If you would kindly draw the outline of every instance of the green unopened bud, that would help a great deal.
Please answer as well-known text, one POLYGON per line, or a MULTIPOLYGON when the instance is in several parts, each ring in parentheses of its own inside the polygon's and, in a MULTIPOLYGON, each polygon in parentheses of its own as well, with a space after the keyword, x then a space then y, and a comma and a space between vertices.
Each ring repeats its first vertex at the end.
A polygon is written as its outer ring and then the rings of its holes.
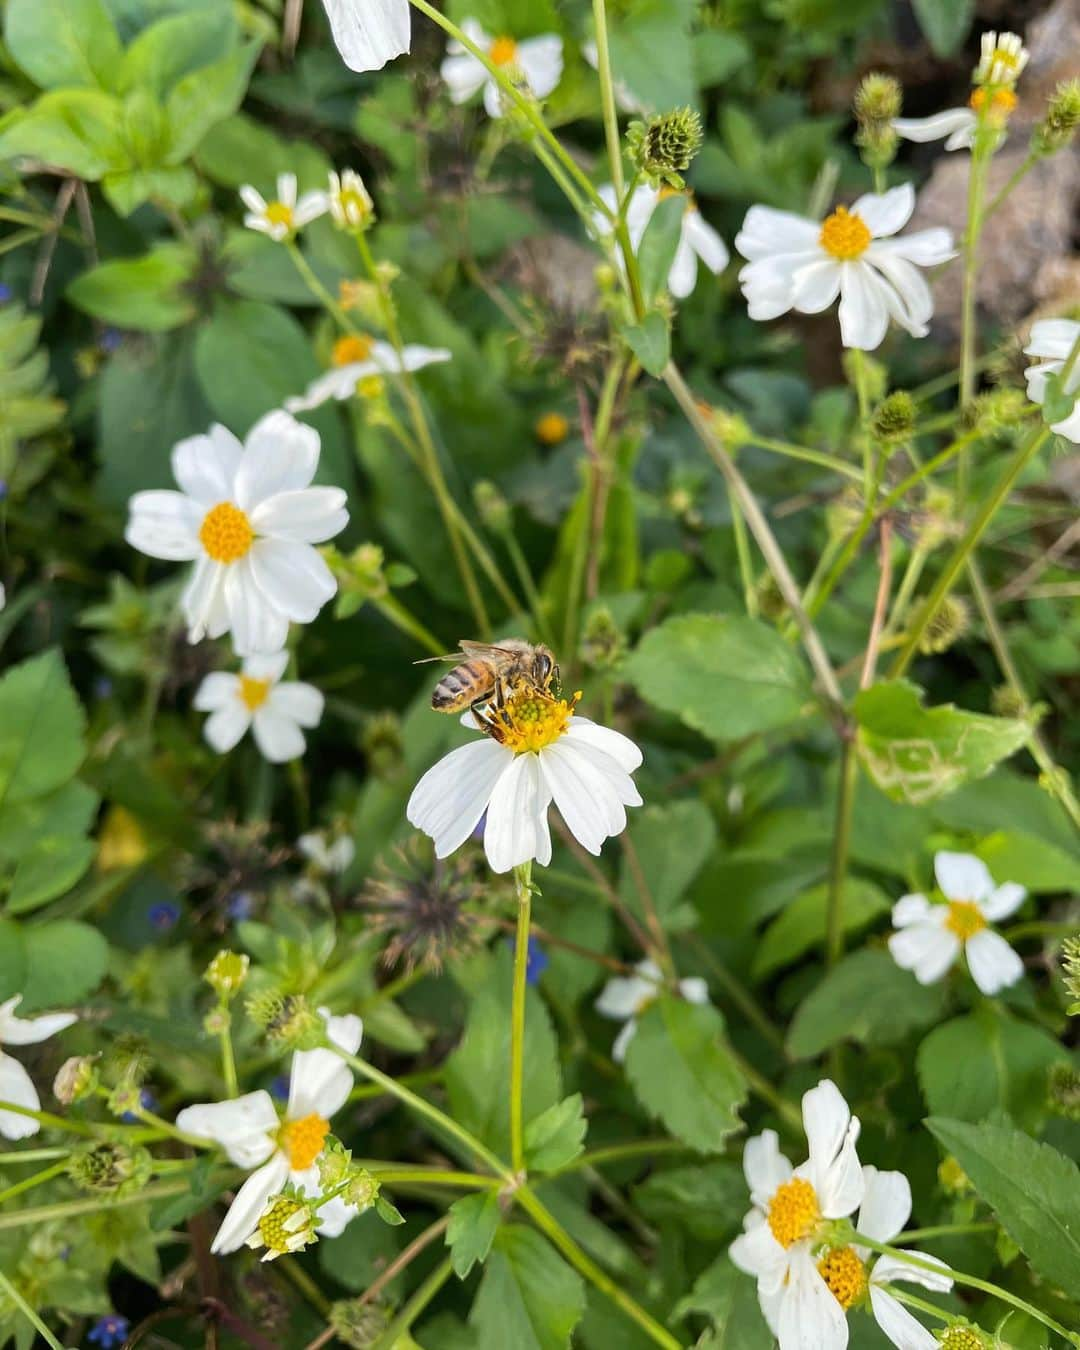
POLYGON ((938 1332, 939 1343, 943 1350, 988 1350, 992 1343, 989 1337, 977 1327, 967 1322, 954 1324, 938 1332))
POLYGON ((261 1261, 270 1261, 282 1255, 300 1250, 317 1241, 317 1216, 309 1202, 299 1196, 284 1194, 270 1200, 261 1215, 255 1230, 246 1241, 246 1245, 255 1250, 265 1249, 261 1261))
POLYGON ((229 1031, 231 1027, 231 1016, 229 1010, 221 1005, 210 1010, 203 1018, 203 1030, 210 1036, 220 1037, 229 1031))
POLYGON ((503 535, 511 528, 512 514, 511 508, 505 497, 496 485, 489 480, 479 480, 474 486, 473 493, 475 505, 482 522, 489 531, 496 535, 503 535))
POLYGON ((345 1181, 351 1169, 351 1153, 336 1136, 331 1135, 326 1138, 316 1161, 318 1169, 320 1184, 323 1191, 330 1191, 335 1189, 345 1181))
POLYGON ((123 1080, 110 1091, 107 1096, 107 1105, 112 1114, 117 1117, 132 1116, 138 1117, 143 1111, 142 1097, 141 1090, 137 1082, 129 1078, 123 1080))
POLYGON ((888 166, 895 158, 899 145, 899 135, 888 122, 872 122, 858 128, 854 138, 864 163, 871 169, 882 169, 888 166))
POLYGON ((368 768, 375 777, 385 779, 391 777, 401 766, 404 753, 404 745, 400 719, 393 710, 370 715, 365 721, 360 738, 360 746, 367 759, 368 768))
POLYGON ((238 993, 246 980, 250 964, 250 958, 245 954, 236 953, 227 949, 221 949, 206 968, 203 979, 224 999, 229 1001, 238 993))
POLYGON ((902 110, 902 87, 894 77, 878 72, 872 72, 863 77, 856 89, 853 101, 853 112, 860 125, 887 122, 899 116, 902 110))
POLYGON ((884 441, 894 441, 907 438, 913 430, 917 419, 917 407, 911 395, 905 391, 895 391, 883 400, 873 412, 872 431, 875 437, 884 441))
POLYGON ((682 176, 700 149, 704 138, 702 122, 699 114, 688 106, 655 117, 647 123, 633 122, 628 130, 627 141, 631 159, 637 169, 656 186, 663 183, 678 190, 684 187, 682 176))
POLYGON ((1074 78, 1059 83, 1049 101, 1045 118, 1033 134, 1032 147, 1036 154, 1043 155, 1053 154, 1069 146, 1080 123, 1080 79, 1074 78))
POLYGON ((1022 694, 1008 684, 997 686, 992 690, 990 700, 991 708, 994 714, 1001 717, 1017 719, 1024 717, 1027 711, 1026 702, 1022 694))
POLYGON ((339 1341, 358 1350, 371 1350, 382 1338, 390 1323, 390 1312, 378 1306, 356 1299, 339 1301, 331 1305, 328 1321, 339 1341))
POLYGON ((245 1008, 250 1018, 265 1031, 267 1039, 278 1049, 310 1049, 319 1046, 325 1039, 325 1024, 303 995, 295 994, 283 995, 275 991, 264 991, 248 999, 245 1008))
POLYGON ((581 658, 588 667, 594 670, 607 670, 616 665, 622 654, 624 647, 623 638, 610 609, 605 606, 599 606, 591 610, 586 620, 580 647, 581 658))
POLYGON ((1080 1072, 1070 1063, 1059 1063, 1051 1066, 1048 1077, 1047 1107, 1053 1113, 1080 1124, 1080 1072))
POLYGON ((342 1199, 362 1212, 373 1206, 379 1197, 381 1183, 369 1172, 363 1168, 354 1170, 342 1194, 342 1199))
POLYGON ((930 618, 919 641, 919 650, 924 654, 940 654, 948 650, 967 633, 970 623, 970 611, 966 602, 960 597, 946 596, 930 618))
POLYGON ((987 432, 1014 430, 1030 407, 1024 392, 1016 388, 1003 385, 981 394, 970 408, 967 420, 971 426, 987 432))
POLYGON ((96 1089, 99 1080, 95 1062, 97 1056, 75 1056, 66 1060, 54 1078, 53 1087, 53 1094, 60 1103, 66 1106, 90 1096, 96 1089))
POLYGON ((724 408, 714 406, 700 400, 696 406, 707 422, 712 433, 721 444, 732 454, 751 441, 753 433, 745 418, 724 408))
POLYGON ((970 1180, 954 1156, 948 1155, 942 1160, 937 1169, 938 1181, 943 1191, 950 1195, 957 1196, 962 1196, 970 1193, 973 1188, 970 1180))
POLYGON ((788 613, 788 607, 771 571, 766 571, 757 579, 754 589, 761 615, 767 620, 778 621, 788 613))
MULTIPOLYGON (((1062 945, 1062 969, 1064 986, 1073 999, 1080 1000, 1080 934, 1079 936, 1066 938, 1062 945)), ((1074 1014, 1074 1009, 1070 1008, 1070 1014, 1074 1014)))
POLYGON ((141 1190, 150 1179, 154 1160, 146 1149, 129 1147, 108 1140, 90 1145, 73 1153, 68 1160, 68 1172, 75 1184, 82 1189, 96 1193, 128 1193, 141 1190))

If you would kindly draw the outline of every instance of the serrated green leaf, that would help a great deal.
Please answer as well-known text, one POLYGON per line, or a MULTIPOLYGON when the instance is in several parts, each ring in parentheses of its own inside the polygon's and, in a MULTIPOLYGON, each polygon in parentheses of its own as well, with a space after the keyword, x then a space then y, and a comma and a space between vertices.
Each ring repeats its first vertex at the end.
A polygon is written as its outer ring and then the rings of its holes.
POLYGON ((753 1281, 735 1267, 725 1252, 697 1278, 691 1292, 676 1305, 674 1315, 681 1319, 695 1312, 708 1317, 712 1325, 713 1339, 708 1343, 713 1350, 771 1350, 774 1340, 761 1314, 753 1281))
POLYGON ((507 1225, 496 1236, 469 1319, 476 1336, 476 1350, 565 1350, 585 1308, 585 1287, 580 1277, 568 1266, 539 1233, 519 1225, 507 1225))
POLYGON ((123 56, 113 21, 103 0, 8 0, 4 18, 4 37, 11 55, 19 66, 35 83, 44 88, 112 87, 123 56))
POLYGON ((637 1029, 626 1053, 625 1070, 637 1097, 649 1114, 661 1120, 671 1133, 700 1152, 721 1152, 731 1135, 743 1127, 737 1112, 746 1098, 746 1082, 728 1052, 724 1039, 724 1019, 711 1005, 697 1005, 664 995, 658 998, 638 1019, 637 1029))
POLYGON ((644 369, 654 376, 659 377, 667 366, 670 356, 670 331, 666 319, 657 310, 646 314, 640 324, 628 324, 621 328, 622 335, 644 369))
MULTIPOLYGON (((649 806, 631 816, 628 831, 641 874, 631 865, 625 851, 620 866, 619 893, 636 913, 642 913, 643 897, 638 893, 641 881, 645 883, 662 925, 673 917, 688 888, 713 852, 717 833, 714 817, 702 801, 689 799, 664 806, 649 806)), ((693 917, 693 912, 687 908, 686 913, 693 917)))
POLYGON ((71 779, 82 761, 85 751, 84 739, 85 716, 69 680, 64 661, 54 648, 11 668, 0 681, 0 817, 6 807, 56 790, 71 779))
POLYGON ((753 619, 697 613, 676 616, 648 632, 624 664, 623 673, 648 703, 680 717, 686 724, 717 741, 728 741, 784 726, 796 720, 812 695, 802 657, 773 629, 753 619))
POLYGON ((935 1117, 925 1123, 947 1152, 954 1155, 981 1198, 994 1210, 1003 1228, 1029 1259, 1034 1270, 1046 1280, 1067 1291, 1080 1289, 1080 1171, 1075 1163, 1047 1144, 1039 1143, 1010 1125, 993 1123, 976 1124, 935 1117))
MULTIPOLYGON (((752 969, 754 979, 760 979, 797 959, 810 949, 824 943, 827 925, 828 885, 820 885, 799 895, 765 930, 755 953, 752 969)), ((891 901, 877 885, 860 878, 848 878, 844 888, 843 927, 844 934, 855 934, 891 909, 891 901)))
POLYGON ((449 1223, 446 1233, 446 1245, 450 1249, 453 1268, 459 1279, 465 1279, 478 1261, 481 1265, 486 1261, 499 1225, 501 1213, 497 1195, 493 1189, 458 1199, 449 1208, 449 1223))
POLYGON ((195 253, 183 244, 161 244, 140 258, 115 260, 103 263, 78 276, 68 287, 67 296, 75 305, 97 318, 122 328, 152 332, 168 331, 195 318, 197 308, 189 284, 198 264, 195 253))
POLYGON ((524 1133, 525 1154, 528 1171, 550 1172, 566 1165, 582 1153, 588 1125, 584 1113, 582 1095, 576 1092, 530 1121, 524 1133))
POLYGON ((879 683, 859 693, 852 707, 858 725, 857 750, 861 764, 878 787, 893 799, 920 805, 946 795, 967 781, 980 778, 1030 740, 1031 727, 1023 721, 966 712, 951 705, 923 707, 919 687, 902 680, 879 683))

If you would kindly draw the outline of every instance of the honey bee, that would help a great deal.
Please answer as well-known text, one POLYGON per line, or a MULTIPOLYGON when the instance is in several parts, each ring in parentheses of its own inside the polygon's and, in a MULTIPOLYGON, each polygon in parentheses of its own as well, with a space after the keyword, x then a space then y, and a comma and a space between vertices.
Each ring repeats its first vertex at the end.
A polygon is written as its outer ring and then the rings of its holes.
POLYGON ((558 668, 553 653, 544 644, 533 645, 521 639, 509 638, 493 645, 464 640, 459 643, 460 652, 432 659, 459 662, 440 679, 433 692, 431 704, 434 711, 450 714, 460 713, 468 709, 478 710, 490 704, 502 706, 506 696, 520 686, 527 686, 548 697, 552 684, 558 680, 558 668))

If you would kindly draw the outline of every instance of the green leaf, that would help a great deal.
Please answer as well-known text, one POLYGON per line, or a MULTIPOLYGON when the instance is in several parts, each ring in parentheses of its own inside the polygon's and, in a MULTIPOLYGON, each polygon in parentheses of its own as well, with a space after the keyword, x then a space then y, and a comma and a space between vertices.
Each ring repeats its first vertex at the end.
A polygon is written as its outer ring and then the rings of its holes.
MULTIPOLYGON (((380 1223, 361 1221, 349 1224, 339 1238, 331 1242, 319 1242, 316 1252, 319 1264, 324 1271, 346 1289, 357 1294, 363 1292, 386 1268, 402 1249, 404 1236, 396 1228, 380 1223)), ((403 1286, 403 1278, 400 1274, 389 1283, 386 1292, 392 1298, 399 1296, 403 1286)))
MULTIPOLYGON (((636 913, 643 913, 639 884, 643 879, 663 925, 675 916, 676 909, 688 888, 713 852, 716 841, 716 823, 710 810, 700 800, 689 799, 662 806, 651 806, 633 813, 630 819, 629 833, 642 876, 629 864, 625 851, 621 862, 619 892, 636 913)), ((692 921, 693 911, 688 907, 683 911, 692 921)))
POLYGON ((858 724, 857 751, 862 765, 878 787, 894 800, 920 805, 950 793, 964 783, 981 777, 1030 740, 1031 727, 1023 721, 965 712, 952 705, 924 708, 919 688, 907 681, 881 682, 858 694, 852 707, 858 724))
POLYGON ((85 754, 84 739, 85 719, 59 652, 53 648, 10 669, 0 681, 0 813, 9 805, 54 791, 73 777, 85 754))
POLYGON ((132 169, 106 174, 102 180, 102 189, 111 206, 121 216, 129 215, 140 206, 152 199, 182 207, 188 204, 198 192, 198 178, 187 165, 172 168, 132 169))
POLYGON ((688 204, 685 195, 676 194, 660 200, 649 220, 637 251, 642 287, 646 304, 652 304, 658 294, 666 289, 669 273, 680 242, 683 220, 688 204))
POLYGON ((897 1043, 914 1028, 929 1023, 940 1014, 944 999, 943 986, 920 986, 911 973, 900 969, 886 951, 869 948, 848 955, 815 986, 800 1006, 792 1022, 787 1041, 789 1052, 798 1059, 810 1059, 846 1039, 869 1045, 887 1045, 897 1043))
POLYGON ((77 87, 112 88, 122 57, 119 40, 111 16, 102 0, 8 0, 5 13, 5 39, 11 55, 19 66, 35 83, 44 88, 77 87))
POLYGON ((1047 1073, 1049 1066, 1061 1060, 1064 1053, 1056 1040, 1041 1029, 1015 1019, 998 1005, 986 1002, 973 1013, 949 1021, 933 1029, 920 1044, 916 1061, 919 1082, 929 1113, 972 1122, 980 1121, 997 1109, 1003 1109, 1019 1123, 1030 1128, 1037 1126, 1044 1114, 1047 1073))
POLYGON ((674 1316, 681 1319, 696 1312, 709 1318, 713 1328, 712 1350, 771 1350, 774 1340, 761 1314, 753 1281, 735 1267, 725 1252, 697 1278, 691 1291, 676 1305, 674 1316))
POLYGON ((158 246, 142 257, 105 262, 76 277, 67 290, 67 296, 75 304, 93 316, 121 328, 157 332, 177 327, 192 320, 198 311, 189 285, 198 264, 196 255, 186 245, 167 243, 158 246))
POLYGON ((234 47, 237 28, 235 15, 229 7, 209 5, 165 17, 143 29, 127 47, 120 72, 120 86, 123 91, 136 86, 144 87, 161 99, 185 75, 214 63, 234 47))
MULTIPOLYGON (((828 885, 820 885, 799 895, 766 929, 757 948, 752 967, 752 974, 756 980, 797 959, 810 949, 824 943, 827 924, 828 885)), ((891 901, 875 884, 859 878, 848 878, 844 887, 843 928, 844 934, 855 934, 891 909, 891 901)))
POLYGON ((453 1268, 458 1278, 464 1280, 477 1262, 482 1264, 486 1261, 499 1225, 501 1214, 498 1197, 492 1188, 458 1200, 449 1207, 450 1222, 446 1232, 446 1244, 450 1250, 453 1268))
POLYGON ((1028 1258, 1036 1274, 1065 1291, 1080 1289, 1080 1171, 1072 1160, 1009 1125, 993 1123, 974 1124, 933 1117, 925 1123, 947 1152, 954 1155, 982 1199, 995 1211, 1002 1227, 1028 1258))
POLYGON ((1078 397, 1077 392, 1066 390, 1059 371, 1047 375, 1042 403, 1042 416, 1045 423, 1051 426, 1068 419, 1076 406, 1078 397))
POLYGON ((957 52, 969 33, 975 12, 975 0, 912 0, 912 7, 920 27, 935 55, 939 57, 948 57, 957 52))
POLYGON ((773 629, 753 619, 700 613, 676 616, 648 632, 627 660, 622 671, 644 699, 656 707, 679 716, 684 723, 712 739, 723 742, 786 726, 797 718, 812 696, 805 667, 798 653, 773 629))
POLYGON ((0 816, 0 859, 17 861, 45 840, 85 835, 90 827, 99 803, 98 794, 79 780, 70 780, 54 792, 15 803, 6 801, 0 816))
POLYGON ((582 1153, 588 1125, 584 1112, 582 1094, 575 1093, 533 1119, 524 1131, 525 1153, 528 1171, 552 1172, 568 1164, 582 1153))
POLYGON ((122 139, 122 104, 110 95, 90 89, 64 89, 42 95, 27 109, 16 109, 0 120, 0 160, 24 156, 38 159, 88 181, 97 181, 110 171, 130 167, 130 160, 122 139))
POLYGON ((667 365, 670 357, 670 333, 667 321, 662 314, 654 310, 647 313, 640 324, 628 324, 621 328, 622 335, 645 370, 656 377, 660 377, 667 365))
POLYGON ((87 924, 71 920, 60 920, 51 923, 25 928, 24 936, 27 970, 23 1001, 27 1011, 48 1007, 70 1008, 95 990, 106 973, 109 949, 105 937, 87 924))
POLYGON ((14 921, 0 916, 0 1001, 4 1001, 14 995, 23 993, 26 979, 27 962, 24 935, 22 927, 14 921))
POLYGON ((406 1221, 404 1217, 396 1207, 388 1200, 380 1194, 375 1201, 374 1208, 377 1215, 385 1225, 392 1227, 403 1226, 406 1221))
POLYGON ((638 1098, 649 1114, 661 1120, 671 1133, 700 1152, 721 1152, 730 1136, 743 1127, 737 1113, 746 1098, 746 1084, 724 1043, 724 1019, 711 1005, 697 1005, 664 995, 658 998, 639 1018, 636 1032, 628 1047, 625 1070, 638 1098))
POLYGON ((32 911, 67 891, 76 884, 89 868, 96 853, 96 843, 90 839, 53 837, 41 840, 20 858, 9 893, 6 908, 11 915, 32 911))
POLYGON ((171 137, 167 163, 178 164, 193 152, 210 129, 236 112, 243 100, 251 73, 262 45, 261 39, 252 39, 215 63, 189 73, 178 82, 166 100, 165 113, 171 137))
POLYGON ((627 19, 613 24, 609 36, 612 66, 618 80, 626 86, 641 105, 653 112, 698 102, 693 43, 687 24, 669 4, 661 12, 627 19))
POLYGON ((507 1225, 497 1233, 469 1319, 476 1336, 476 1350, 565 1350, 585 1308, 585 1287, 580 1277, 570 1268, 539 1233, 520 1225, 507 1225))
POLYGON ((634 1200, 646 1218, 659 1225, 678 1225, 694 1238, 703 1242, 716 1243, 732 1237, 739 1231, 746 1200, 746 1183, 742 1167, 732 1159, 720 1159, 656 1171, 633 1189, 634 1200))

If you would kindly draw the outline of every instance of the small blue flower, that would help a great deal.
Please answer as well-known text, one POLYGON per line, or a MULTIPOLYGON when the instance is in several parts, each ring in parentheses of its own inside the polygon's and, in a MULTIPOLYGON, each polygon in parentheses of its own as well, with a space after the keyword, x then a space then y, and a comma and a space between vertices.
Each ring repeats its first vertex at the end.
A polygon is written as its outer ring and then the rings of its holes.
POLYGON ((0 502, 6 498, 8 491, 8 485, 5 479, 0 478, 0 502))
POLYGON ((272 1080, 269 1088, 271 1096, 281 1101, 287 1101, 290 1090, 290 1076, 287 1074, 279 1074, 272 1080))
POLYGON ((253 911, 254 901, 250 892, 242 890, 233 892, 226 900, 225 909, 226 915, 231 921, 236 922, 248 919, 253 911))
POLYGON ((101 675, 94 681, 93 688, 94 697, 101 701, 111 697, 114 689, 112 680, 107 676, 101 675))
POLYGON ((526 982, 532 986, 537 984, 541 976, 550 964, 550 958, 536 937, 530 936, 528 940, 526 966, 526 982))
POLYGON ((101 1350, 114 1350, 122 1345, 128 1339, 130 1331, 130 1323, 128 1319, 117 1314, 108 1314, 98 1319, 87 1335, 87 1339, 101 1347, 101 1350))
POLYGON ((99 346, 102 351, 106 353, 111 353, 117 350, 123 341, 123 333, 119 330, 112 327, 107 327, 103 332, 99 340, 99 346))
POLYGON ((173 901, 161 901, 151 906, 148 912, 148 918, 151 925, 160 931, 168 931, 175 927, 180 918, 180 909, 173 901))
MULTIPOLYGON (((158 1114, 159 1103, 151 1089, 144 1087, 140 1091, 140 1104, 143 1110, 158 1114)), ((136 1123, 140 1118, 131 1112, 124 1112, 120 1118, 124 1123, 136 1123)))
POLYGON ((8 284, 4 283, 0 283, 0 304, 8 303, 13 297, 14 292, 8 284))

